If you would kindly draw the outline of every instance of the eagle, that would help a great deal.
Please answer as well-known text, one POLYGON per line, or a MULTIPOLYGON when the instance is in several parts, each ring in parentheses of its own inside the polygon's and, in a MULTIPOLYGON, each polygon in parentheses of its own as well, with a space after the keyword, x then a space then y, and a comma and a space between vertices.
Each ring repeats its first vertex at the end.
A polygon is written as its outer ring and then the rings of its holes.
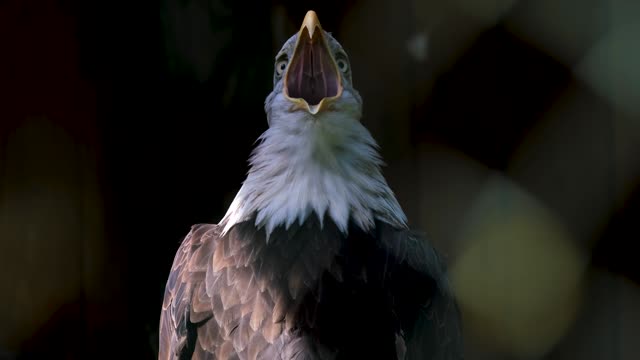
POLYGON ((463 359, 461 315, 448 278, 445 259, 421 234, 410 227, 406 216, 381 171, 383 164, 376 141, 361 122, 362 98, 352 84, 352 73, 347 53, 333 35, 323 29, 314 11, 308 11, 298 32, 289 38, 275 57, 274 86, 264 103, 268 128, 259 138, 249 160, 250 166, 246 179, 219 224, 194 224, 177 250, 166 284, 159 325, 159 359, 282 360, 345 359, 463 359))

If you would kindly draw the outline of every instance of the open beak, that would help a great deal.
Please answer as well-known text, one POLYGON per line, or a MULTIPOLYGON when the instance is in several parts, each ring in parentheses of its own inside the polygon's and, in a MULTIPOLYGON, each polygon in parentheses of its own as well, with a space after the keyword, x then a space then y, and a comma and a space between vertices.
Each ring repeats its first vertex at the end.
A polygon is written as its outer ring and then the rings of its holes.
POLYGON ((342 78, 333 55, 329 47, 316 13, 312 11, 308 11, 299 30, 295 48, 284 78, 284 96, 294 104, 294 108, 308 110, 311 114, 315 114, 328 107, 330 103, 342 95, 342 78))

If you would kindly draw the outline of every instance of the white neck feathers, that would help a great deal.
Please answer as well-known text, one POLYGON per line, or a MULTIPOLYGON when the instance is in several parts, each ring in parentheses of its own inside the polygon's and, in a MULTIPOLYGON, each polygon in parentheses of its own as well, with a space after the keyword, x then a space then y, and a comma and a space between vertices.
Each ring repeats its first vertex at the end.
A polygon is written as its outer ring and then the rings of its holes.
POLYGON ((359 121, 339 112, 330 112, 318 118, 301 118, 292 113, 277 121, 259 138, 260 142, 252 154, 250 161, 251 167, 247 177, 220 224, 224 225, 223 234, 234 225, 255 216, 256 227, 265 227, 268 235, 278 224, 288 227, 296 221, 302 223, 312 212, 322 221, 326 215, 346 234, 350 219, 364 231, 372 228, 376 219, 384 221, 399 227, 406 227, 406 217, 379 169, 382 164, 375 141, 359 121))

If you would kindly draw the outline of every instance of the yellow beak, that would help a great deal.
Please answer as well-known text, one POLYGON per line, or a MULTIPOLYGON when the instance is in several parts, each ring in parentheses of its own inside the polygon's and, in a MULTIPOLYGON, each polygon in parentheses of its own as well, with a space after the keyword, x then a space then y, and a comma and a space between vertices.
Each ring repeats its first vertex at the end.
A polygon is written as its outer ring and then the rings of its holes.
POLYGON ((343 88, 341 75, 318 18, 313 10, 307 12, 299 31, 293 54, 284 77, 284 96, 294 104, 294 108, 307 110, 312 114, 316 114, 329 106, 331 102, 339 98, 342 94, 343 88))

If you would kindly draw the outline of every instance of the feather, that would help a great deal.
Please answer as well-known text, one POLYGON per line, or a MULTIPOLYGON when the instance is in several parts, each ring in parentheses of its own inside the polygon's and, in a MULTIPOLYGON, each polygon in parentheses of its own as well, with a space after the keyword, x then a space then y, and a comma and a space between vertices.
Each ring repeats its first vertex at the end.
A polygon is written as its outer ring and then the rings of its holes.
POLYGON ((400 334, 396 334, 395 337, 395 342, 397 357, 398 360, 404 360, 406 355, 406 346, 405 342, 403 338, 400 334))
MULTIPOLYGON (((206 286, 204 282, 200 282, 197 286, 196 290, 192 296, 191 307, 192 312, 201 313, 210 313, 210 301, 208 296, 206 292, 206 286)), ((191 320, 194 322, 200 322, 195 320, 191 320)))
POLYGON ((259 276, 258 275, 257 280, 258 289, 261 293, 266 291, 268 289, 269 279, 265 276, 259 276))
POLYGON ((229 268, 226 272, 226 282, 227 286, 234 286, 236 282, 236 278, 239 272, 236 267, 231 267, 233 268, 229 268))
POLYGON ((198 337, 197 341, 200 347, 210 353, 213 354, 216 347, 219 346, 222 341, 220 335, 219 328, 215 326, 202 326, 198 328, 198 337))
POLYGON ((215 320, 218 325, 222 324, 223 320, 224 310, 220 297, 218 294, 214 294, 211 298, 211 307, 213 315, 215 320))
POLYGON ((247 299, 247 301, 242 303, 240 307, 240 316, 243 317, 247 316, 251 318, 254 307, 255 299, 258 295, 254 294, 253 292, 251 298, 247 299))
POLYGON ((191 359, 194 360, 214 360, 213 354, 210 353, 198 345, 195 349, 192 355, 191 359))
POLYGON ((190 257, 188 261, 188 265, 186 267, 191 275, 193 276, 202 272, 206 271, 207 267, 210 263, 213 251, 213 246, 209 243, 205 243, 196 248, 193 253, 190 257))
MULTIPOLYGON (((296 314, 298 310, 299 309, 295 306, 290 306, 287 313, 285 317, 285 330, 289 330, 293 329, 296 324, 297 318, 296 314)), ((309 322, 307 323, 313 327, 313 322, 309 322)))
POLYGON ((220 242, 218 246, 216 248, 213 254, 213 270, 214 272, 218 272, 227 267, 233 264, 232 263, 228 258, 225 259, 222 251, 224 247, 221 242, 220 242))
POLYGON ((220 346, 216 355, 216 359, 221 359, 229 360, 233 358, 234 354, 234 348, 232 343, 230 342, 224 342, 221 347, 220 346))
POLYGON ((233 343, 235 350, 240 352, 243 351, 248 344, 250 337, 253 332, 249 325, 249 317, 243 317, 237 327, 232 333, 233 343))
POLYGON ((222 302, 223 310, 226 311, 229 309, 240 305, 240 298, 237 291, 234 287, 230 286, 221 286, 220 289, 220 298, 222 302))
POLYGON ((306 272, 304 270, 302 264, 298 263, 299 265, 294 267, 293 271, 290 272, 288 278, 288 288, 291 298, 295 300, 303 291, 304 284, 306 272))
POLYGON ((264 338, 260 333, 254 333, 248 345, 248 351, 247 356, 248 354, 247 360, 254 360, 258 359, 258 355, 266 348, 268 344, 264 338))
POLYGON ((253 311, 251 315, 250 324, 251 328, 256 332, 262 325, 267 316, 270 311, 270 306, 263 295, 256 296, 253 311))
POLYGON ((251 297, 255 295, 254 284, 254 280, 255 278, 253 273, 245 268, 238 268, 233 271, 236 273, 236 280, 235 287, 239 294, 241 303, 246 303, 249 299, 251 297))
POLYGON ((198 312, 199 311, 194 311, 193 307, 190 308, 189 321, 190 321, 194 323, 198 323, 201 322, 206 319, 210 318, 212 315, 210 311, 209 310, 198 312))
POLYGON ((281 322, 284 318, 287 311, 289 305, 289 301, 288 297, 280 293, 275 299, 275 303, 273 308, 271 322, 281 322))
POLYGON ((227 309, 223 312, 222 317, 222 321, 221 325, 224 330, 224 337, 228 338, 233 329, 238 326, 240 316, 240 305, 235 306, 227 309))
POLYGON ((277 339, 277 337, 281 335, 283 328, 283 324, 280 322, 268 322, 268 321, 263 324, 262 331, 264 337, 267 342, 272 343, 277 339))
POLYGON ((210 266, 210 267, 206 269, 205 278, 205 287, 206 293, 208 297, 213 297, 215 293, 214 292, 214 287, 215 281, 219 274, 218 274, 214 271, 212 266, 210 266))
POLYGON ((330 274, 338 281, 343 283, 342 269, 340 265, 338 263, 334 262, 333 262, 330 267, 329 270, 330 274))
POLYGON ((238 242, 231 240, 234 238, 229 237, 225 237, 220 240, 221 245, 219 250, 222 250, 221 254, 224 259, 227 259, 232 256, 237 252, 237 248, 239 244, 238 242))

